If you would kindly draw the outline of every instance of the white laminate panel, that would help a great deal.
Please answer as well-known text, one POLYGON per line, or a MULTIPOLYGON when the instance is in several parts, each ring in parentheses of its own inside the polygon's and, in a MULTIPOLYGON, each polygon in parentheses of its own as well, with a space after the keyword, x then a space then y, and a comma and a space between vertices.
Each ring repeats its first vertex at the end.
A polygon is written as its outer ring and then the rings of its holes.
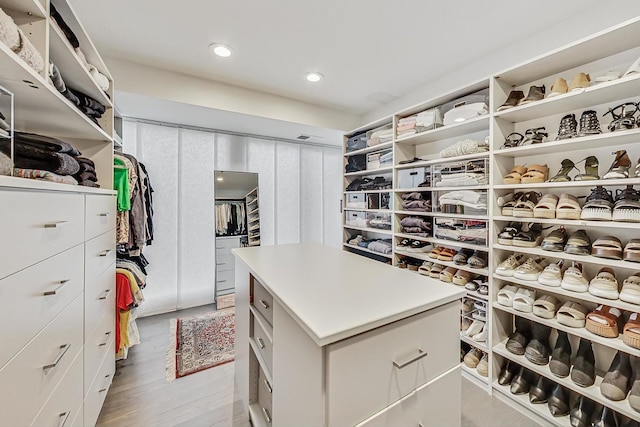
POLYGON ((251 336, 255 340, 258 350, 268 366, 262 367, 270 372, 274 371, 273 370, 273 346, 267 334, 263 329, 260 324, 255 318, 252 316, 252 323, 251 336))
POLYGON ((219 272, 233 270, 235 269, 235 259, 229 250, 229 253, 225 254, 217 255, 216 258, 216 271, 219 272))
POLYGON ((453 302, 446 305, 402 320, 337 343, 327 346, 327 394, 329 401, 329 425, 352 425, 368 417, 410 393, 420 386, 457 365, 459 358, 459 303, 453 302))
POLYGON ((0 264, 0 279, 72 247, 84 241, 84 196, 80 194, 66 194, 29 191, 18 191, 0 190, 0 200, 3 207, 0 211, 0 233, 3 237, 3 245, 7 250, 3 251, 3 258, 0 264))
POLYGON ((90 386, 93 382, 97 374, 102 362, 106 357, 111 360, 111 363, 115 363, 115 307, 109 314, 105 315, 92 333, 87 335, 84 346, 84 392, 83 396, 88 393, 90 386))
POLYGON ((415 394, 417 398, 417 409, 420 424, 414 423, 414 425, 428 426, 432 425, 437 426, 460 427, 461 423, 461 404, 462 398, 461 369, 459 365, 457 367, 416 390, 415 394))
POLYGON ((273 298, 271 294, 254 278, 252 278, 253 289, 253 293, 251 299, 251 303, 263 316, 269 324, 273 326, 273 298))
POLYGON ((85 331, 86 335, 91 334, 100 322, 103 317, 107 316, 115 321, 115 292, 115 263, 114 263, 97 276, 86 280, 84 297, 85 299, 85 331))
POLYGON ((82 402, 83 398, 82 389, 82 378, 83 374, 82 363, 82 355, 79 353, 71 366, 50 397, 31 424, 32 427, 51 426, 58 426, 63 427, 71 424, 78 416, 82 417, 82 402))
POLYGON ((273 413, 272 406, 271 396, 264 384, 260 384, 258 388, 258 403, 263 414, 264 418, 268 425, 272 424, 273 413))
POLYGON ((235 272, 233 269, 228 271, 216 272, 216 292, 219 293, 226 290, 233 289, 234 285, 234 276, 235 272))
MULTIPOLYGON (((112 382, 115 371, 115 364, 112 358, 105 358, 97 373, 96 377, 91 385, 89 390, 84 399, 84 426, 95 426, 101 409, 112 382)), ((111 349, 113 351, 113 343, 111 349)))
MULTIPOLYGON (((215 244, 216 252, 223 251, 220 253, 227 253, 225 249, 229 250, 235 248, 240 248, 240 237, 231 237, 229 238, 215 238, 215 244)), ((230 253, 230 251, 227 252, 230 253)))
POLYGON ((245 264, 252 273, 318 345, 323 346, 458 299, 465 295, 464 289, 374 261, 334 248, 313 243, 296 244, 233 249, 238 261, 245 264))
POLYGON ((0 425, 13 426, 29 425, 69 367, 76 356, 82 352, 83 336, 82 318, 83 314, 83 295, 78 295, 70 305, 66 308, 5 366, 0 371, 0 425))
POLYGON ((85 195, 85 239, 88 240, 98 236, 116 227, 116 207, 117 199, 115 195, 85 195))
POLYGON ((82 291, 84 283, 83 267, 84 249, 81 244, 17 273, 0 280, 0 311, 6 320, 0 323, 0 334, 2 341, 0 348, 0 367, 2 367, 48 323, 56 316, 82 291))
MULTIPOLYGON (((358 427, 378 427, 401 426, 418 426, 416 420, 417 416, 416 415, 417 411, 416 404, 417 399, 415 393, 412 393, 376 414, 360 423, 355 426, 358 427)), ((439 426, 444 426, 447 424, 433 424, 429 423, 428 425, 439 426)))
POLYGON ((114 229, 86 242, 85 247, 85 277, 87 281, 97 277, 114 263, 116 258, 116 235, 114 229))

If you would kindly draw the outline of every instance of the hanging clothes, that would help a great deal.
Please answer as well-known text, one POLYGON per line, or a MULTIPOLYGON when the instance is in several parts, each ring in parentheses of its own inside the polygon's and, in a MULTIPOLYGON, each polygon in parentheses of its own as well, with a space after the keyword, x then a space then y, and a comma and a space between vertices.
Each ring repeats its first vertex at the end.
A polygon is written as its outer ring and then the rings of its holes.
POLYGON ((243 235, 247 233, 247 226, 246 207, 245 200, 215 201, 215 219, 216 237, 243 235))

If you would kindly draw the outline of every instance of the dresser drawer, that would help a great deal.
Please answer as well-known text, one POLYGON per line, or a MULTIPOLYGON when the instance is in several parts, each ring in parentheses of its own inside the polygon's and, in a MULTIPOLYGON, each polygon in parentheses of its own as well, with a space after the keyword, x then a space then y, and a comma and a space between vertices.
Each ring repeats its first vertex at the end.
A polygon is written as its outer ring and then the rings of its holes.
POLYGON ((88 240, 100 235, 116 227, 116 195, 86 195, 85 204, 85 239, 88 240))
POLYGON ((97 277, 86 280, 84 297, 85 301, 85 330, 87 335, 92 333, 103 317, 108 316, 113 319, 115 315, 115 262, 97 277))
POLYGON ((115 308, 107 315, 103 316, 98 325, 91 334, 87 333, 84 346, 84 394, 88 393, 91 385, 94 380, 103 361, 106 357, 115 363, 115 308))
POLYGON ((55 194, 39 192, 0 190, 0 198, 3 207, 0 211, 0 233, 3 242, 2 261, 0 265, 0 279, 81 243, 84 241, 84 196, 79 194, 55 194))
POLYGON ((98 276, 115 262, 116 258, 116 240, 115 229, 108 232, 86 242, 85 245, 85 277, 87 281, 98 276))
POLYGON ((76 356, 82 352, 83 334, 82 320, 83 316, 83 298, 80 294, 69 305, 5 366, 0 371, 0 414, 11 414, 15 421, 7 424, 19 426, 29 425, 73 362, 76 356))
POLYGON ((216 254, 220 250, 225 253, 231 253, 231 249, 240 247, 240 237, 234 237, 232 238, 216 238, 215 242, 216 254))
POLYGON ((273 298, 271 294, 261 285, 259 281, 252 276, 253 292, 252 296, 251 303, 263 316, 269 324, 273 326, 273 298))
POLYGON ((115 364, 113 360, 109 358, 106 358, 100 367, 97 375, 90 387, 89 391, 85 397, 84 404, 84 426, 95 426, 103 404, 112 382, 115 371, 115 364))
POLYGON ((84 245, 80 244, 74 247, 24 270, 0 280, 0 311, 2 318, 0 333, 2 340, 0 347, 0 367, 3 366, 47 324, 55 317, 77 296, 81 293, 84 285, 84 273, 83 269, 84 251, 84 245))
POLYGON ((370 416, 410 393, 418 387, 457 365, 459 358, 459 305, 457 301, 443 306, 393 323, 354 337, 329 345, 327 349, 327 395, 331 397, 331 406, 329 412, 329 425, 353 425, 370 416), (354 396, 366 396, 366 398, 354 399, 354 396))
MULTIPOLYGON (((271 425, 273 421, 272 418, 272 405, 271 396, 268 392, 264 384, 258 387, 258 404, 260 408, 260 411, 264 421, 267 425, 271 425)), ((260 423, 257 424, 260 425, 260 423)))
POLYGON ((227 271, 231 271, 235 270, 235 258, 230 252, 229 254, 219 255, 216 256, 216 271, 219 272, 227 271))
POLYGON ((235 284, 235 270, 229 270, 231 271, 216 272, 216 292, 219 293, 226 290, 234 288, 235 284))
POLYGON ((461 406, 462 398, 461 375, 461 368, 458 366, 416 390, 418 419, 423 426, 431 425, 436 426, 461 427, 461 406))
MULTIPOLYGON (((360 423, 355 427, 378 427, 401 426, 420 426, 417 422, 417 399, 415 393, 411 394, 396 402, 383 410, 360 423)), ((425 426, 445 426, 450 427, 446 424, 438 424, 430 422, 422 425, 425 426)))
POLYGON ((34 427, 49 426, 71 426, 74 420, 77 419, 78 415, 82 416, 83 393, 82 388, 82 356, 80 353, 71 366, 31 425, 34 427))
POLYGON ((250 333, 250 336, 254 338, 257 349, 260 354, 265 362, 267 366, 262 368, 266 368, 270 372, 272 372, 272 366, 273 368, 272 359, 272 344, 268 337, 266 333, 262 328, 256 318, 252 316, 252 325, 250 333))
POLYGON ((262 392, 265 393, 267 399, 272 403, 273 387, 271 382, 267 379, 266 375, 260 366, 259 371, 258 386, 260 394, 260 389, 262 389, 262 392))

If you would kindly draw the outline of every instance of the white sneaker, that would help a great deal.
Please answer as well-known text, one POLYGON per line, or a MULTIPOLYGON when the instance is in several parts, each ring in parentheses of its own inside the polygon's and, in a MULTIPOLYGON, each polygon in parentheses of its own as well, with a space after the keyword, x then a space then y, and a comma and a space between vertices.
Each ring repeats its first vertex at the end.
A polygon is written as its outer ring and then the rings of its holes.
POLYGON ((520 254, 516 254, 514 253, 502 262, 499 265, 496 270, 496 274, 503 276, 509 277, 513 277, 515 269, 520 265, 524 255, 520 254))
POLYGON ((577 262, 573 262, 571 267, 570 267, 565 271, 561 285, 562 288, 568 290, 576 292, 587 292, 589 288, 589 283, 583 273, 582 264, 577 262))
POLYGON ((564 265, 564 260, 560 260, 559 262, 550 264, 547 266, 545 268, 540 274, 538 278, 538 283, 548 286, 555 287, 560 287, 562 280, 562 272, 564 265))
POLYGON ((524 263, 517 267, 514 271, 513 276, 518 279, 529 281, 536 281, 543 270, 546 262, 543 258, 536 257, 536 258, 531 257, 524 263))
POLYGON ((515 295, 513 301, 513 308, 518 311, 530 313, 533 311, 533 305, 536 298, 536 292, 537 291, 525 288, 520 288, 515 295))
POLYGON ((482 321, 478 320, 474 320, 470 327, 469 327, 465 333, 466 337, 472 337, 477 334, 481 332, 484 328, 486 324, 482 321))
POLYGON ((485 324, 481 331, 477 334, 476 334, 471 337, 474 341, 479 342, 486 342, 488 335, 488 329, 485 324))
POLYGON ((620 300, 631 303, 636 304, 640 304, 640 273, 636 273, 624 280, 623 284, 622 289, 619 296, 620 300))
POLYGON ((618 286, 619 286, 614 271, 608 267, 602 267, 597 274, 591 281, 589 287, 589 293, 596 296, 608 299, 618 299, 619 295, 618 286))

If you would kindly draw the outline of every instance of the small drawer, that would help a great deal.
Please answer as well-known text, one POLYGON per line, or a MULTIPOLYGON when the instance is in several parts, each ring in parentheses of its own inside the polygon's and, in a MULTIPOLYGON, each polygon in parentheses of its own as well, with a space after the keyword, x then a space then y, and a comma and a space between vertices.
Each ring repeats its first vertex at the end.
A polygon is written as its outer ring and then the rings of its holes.
POLYGON ((228 253, 231 253, 230 250, 231 249, 240 247, 240 238, 238 237, 232 237, 228 238, 216 238, 215 240, 215 244, 216 250, 223 249, 229 249, 228 253))
POLYGON ((345 214, 346 224, 350 226, 361 227, 367 227, 367 217, 365 212, 353 211, 347 211, 345 214))
POLYGON ((82 367, 82 355, 78 355, 71 366, 31 425, 34 426, 71 426, 74 419, 82 418, 82 406, 83 402, 82 379, 83 372, 82 367))
POLYGON ((116 227, 116 195, 86 195, 85 220, 85 239, 88 240, 103 234, 116 227))
POLYGON ((427 173, 425 167, 421 168, 400 169, 397 173, 397 188, 404 189, 416 188, 425 181, 427 177, 427 173))
POLYGON ((116 238, 115 229, 86 242, 85 247, 85 279, 88 281, 98 276, 115 262, 116 258, 116 238))
POLYGON ((73 194, 49 193, 26 191, 0 191, 0 199, 3 207, 0 211, 0 233, 4 246, 11 249, 3 252, 3 258, 0 264, 0 279, 9 275, 79 244, 84 241, 84 197, 80 194, 73 194))
POLYGON ((105 360, 109 360, 115 364, 115 312, 110 316, 104 316, 100 324, 94 331, 85 341, 84 352, 84 392, 83 396, 89 392, 91 385, 95 379, 101 366, 105 360))
POLYGON ((266 320, 273 327, 273 298, 271 294, 259 283, 259 281, 252 276, 253 291, 251 303, 257 310, 266 320))
POLYGON ((216 272, 216 292, 224 291, 229 289, 233 289, 235 285, 235 270, 228 270, 230 271, 216 272))
POLYGON ((82 354, 83 336, 83 299, 80 295, 65 309, 7 364, 0 371, 0 414, 13 414, 14 422, 8 424, 18 426, 29 425, 65 374, 78 354, 82 354))
POLYGON ((256 318, 252 316, 252 330, 250 335, 254 338, 257 349, 263 358, 267 366, 265 367, 272 373, 272 344, 266 333, 262 328, 256 318))
POLYGON ((349 208, 358 208, 363 209, 367 208, 367 205, 365 199, 365 193, 358 193, 354 194, 348 194, 347 196, 346 203, 346 207, 349 208))
POLYGON ((271 396, 268 392, 265 387, 259 386, 258 391, 258 404, 260 408, 260 412, 264 420, 268 425, 272 425, 273 420, 272 419, 272 403, 271 396))
POLYGON ((415 315, 357 336, 329 345, 327 349, 327 395, 332 396, 332 404, 329 411, 329 425, 353 425, 367 418, 410 393, 420 386, 457 365, 459 358, 459 341, 458 334, 459 302, 456 301, 435 309, 415 315), (352 396, 367 396, 367 399, 353 399, 352 396), (353 363, 364 359, 368 363, 353 363))
POLYGON ((0 348, 0 367, 3 366, 53 319, 77 296, 82 292, 84 285, 83 266, 84 246, 80 244, 75 247, 10 276, 0 281, 0 311, 5 319, 20 319, 19 323, 15 322, 2 328, 2 344, 0 348))
POLYGON ((267 378, 267 377, 262 368, 259 368, 259 376, 258 380, 259 382, 258 386, 259 390, 259 401, 260 399, 260 393, 263 393, 268 401, 272 403, 273 396, 272 398, 273 392, 273 386, 271 382, 267 378))
POLYGON ((87 334, 92 333, 103 317, 108 316, 112 317, 115 316, 115 262, 97 277, 86 281, 84 299, 85 297, 85 329, 87 334))
POLYGON ((115 364, 113 360, 114 359, 106 358, 99 369, 97 375, 90 387, 89 392, 85 395, 84 406, 84 426, 95 426, 96 423, 108 391, 111 385, 115 371, 115 364))
MULTIPOLYGON (((377 427, 400 426, 404 426, 419 425, 415 422, 417 407, 417 400, 416 395, 412 393, 376 414, 356 425, 356 427, 377 427)), ((447 424, 437 424, 429 422, 430 423, 423 425, 443 426, 447 424)))
POLYGON ((216 255, 216 271, 219 272, 226 271, 235 270, 235 258, 231 253, 223 255, 216 255))

